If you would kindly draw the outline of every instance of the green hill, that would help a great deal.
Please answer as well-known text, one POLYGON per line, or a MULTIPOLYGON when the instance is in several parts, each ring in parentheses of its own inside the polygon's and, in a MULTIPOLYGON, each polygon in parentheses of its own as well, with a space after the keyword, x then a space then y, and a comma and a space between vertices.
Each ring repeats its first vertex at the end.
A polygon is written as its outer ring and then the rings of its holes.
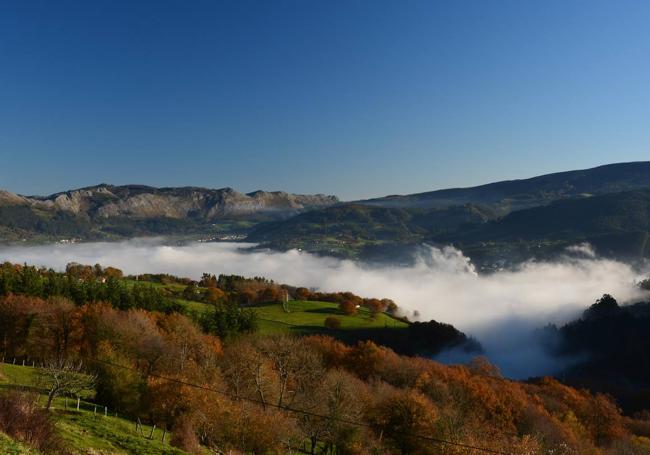
POLYGON ((290 311, 286 312, 281 304, 273 303, 252 307, 257 316, 259 329, 261 333, 269 333, 284 332, 301 333, 320 332, 324 330, 325 320, 329 317, 339 318, 341 322, 340 330, 347 331, 388 328, 395 329, 404 329, 408 327, 408 323, 383 313, 378 314, 373 318, 369 310, 365 308, 359 308, 357 314, 351 315, 346 315, 339 309, 337 304, 328 302, 300 301, 289 301, 287 306, 290 311))

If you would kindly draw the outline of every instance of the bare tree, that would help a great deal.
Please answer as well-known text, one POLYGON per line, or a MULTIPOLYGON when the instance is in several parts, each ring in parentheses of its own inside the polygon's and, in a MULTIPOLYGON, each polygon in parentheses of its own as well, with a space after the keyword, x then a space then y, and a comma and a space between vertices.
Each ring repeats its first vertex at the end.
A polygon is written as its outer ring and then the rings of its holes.
POLYGON ((48 361, 44 364, 39 373, 40 381, 48 390, 48 397, 46 409, 50 408, 53 401, 56 397, 66 394, 73 395, 77 395, 83 391, 92 390, 96 381, 96 376, 87 374, 83 370, 83 364, 63 357, 59 357, 48 361))

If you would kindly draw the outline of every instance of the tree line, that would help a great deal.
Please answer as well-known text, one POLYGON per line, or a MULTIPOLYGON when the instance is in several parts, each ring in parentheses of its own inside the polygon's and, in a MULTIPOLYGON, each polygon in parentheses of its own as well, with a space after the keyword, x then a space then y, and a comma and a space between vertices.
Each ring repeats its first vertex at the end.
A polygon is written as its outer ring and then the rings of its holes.
POLYGON ((68 264, 65 273, 57 272, 51 269, 42 268, 5 262, 0 265, 0 295, 19 294, 42 298, 55 297, 63 297, 78 305, 101 301, 109 303, 116 308, 122 309, 141 308, 153 311, 159 311, 167 313, 182 312, 183 308, 149 283, 131 283, 123 279, 121 271, 111 267, 103 268, 98 265, 93 267, 76 264, 68 264))

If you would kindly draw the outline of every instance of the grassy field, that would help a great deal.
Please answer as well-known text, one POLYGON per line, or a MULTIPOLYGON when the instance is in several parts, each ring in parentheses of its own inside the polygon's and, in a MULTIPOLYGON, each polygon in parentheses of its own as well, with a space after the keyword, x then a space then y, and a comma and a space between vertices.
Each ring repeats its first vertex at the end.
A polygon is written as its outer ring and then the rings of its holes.
MULTIPOLYGON (((109 416, 104 416, 104 407, 98 406, 95 414, 95 404, 87 401, 81 401, 80 411, 76 411, 76 401, 69 399, 67 405, 65 398, 57 398, 54 402, 51 410, 65 446, 74 454, 112 454, 180 455, 184 452, 169 446, 170 433, 166 434, 166 442, 162 444, 163 431, 157 427, 152 434, 150 426, 142 425, 142 432, 136 430, 135 423, 123 417, 117 417, 109 411, 109 416)), ((0 388, 29 387, 37 389, 37 370, 31 367, 7 364, 0 364, 0 388)), ((37 452, 29 451, 9 438, 0 434, 0 454, 34 454, 37 452)), ((45 395, 41 391, 38 402, 45 403, 45 395)))
MULTIPOLYGON (((346 331, 362 329, 369 329, 390 328, 401 329, 406 328, 408 324, 389 315, 384 313, 379 314, 373 319, 370 311, 365 308, 359 308, 357 314, 349 316, 342 313, 339 309, 337 304, 329 302, 309 301, 302 301, 294 300, 288 302, 289 312, 285 311, 282 304, 276 303, 260 304, 249 308, 257 314, 258 331, 262 334, 277 333, 306 333, 321 332, 326 330, 324 324, 327 317, 334 316, 341 320, 341 331, 346 331)), ((203 303, 179 299, 174 300, 189 310, 198 314, 209 311, 211 306, 203 303)))
MULTIPOLYGON (((341 331, 365 329, 393 328, 398 329, 406 328, 408 324, 385 313, 377 314, 374 319, 367 308, 359 308, 357 314, 349 316, 342 313, 338 308, 338 304, 329 302, 291 300, 288 305, 290 312, 286 312, 281 304, 277 303, 259 304, 249 308, 257 314, 259 331, 263 334, 270 333, 304 333, 321 332, 325 329, 324 324, 326 318, 330 316, 338 317, 341 321, 341 331)), ((174 301, 194 313, 200 314, 210 310, 211 306, 203 303, 175 297, 174 301)), ((168 294, 178 296, 186 286, 179 284, 169 284, 151 283, 145 282, 155 287, 166 290, 168 294)), ((128 284, 135 285, 136 281, 129 279, 128 284)))
POLYGON ((290 312, 286 312, 281 304, 268 304, 251 307, 258 317, 259 329, 261 333, 293 332, 302 333, 323 330, 325 319, 330 316, 335 316, 341 320, 341 330, 369 329, 378 328, 406 328, 407 324, 386 314, 378 314, 374 319, 368 310, 364 308, 359 308, 357 314, 349 316, 340 311, 337 304, 328 302, 304 301, 289 301, 288 306, 290 312))

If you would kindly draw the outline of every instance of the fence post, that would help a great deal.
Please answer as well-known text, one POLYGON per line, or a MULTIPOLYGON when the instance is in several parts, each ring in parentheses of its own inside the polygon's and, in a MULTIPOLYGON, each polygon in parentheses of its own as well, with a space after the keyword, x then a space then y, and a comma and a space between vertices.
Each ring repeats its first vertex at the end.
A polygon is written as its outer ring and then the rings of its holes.
POLYGON ((104 409, 105 412, 104 414, 106 418, 107 414, 108 416, 107 406, 105 406, 105 411, 104 409))
POLYGON ((13 365, 15 365, 16 359, 14 356, 13 361, 13 365))
POLYGON ((163 429, 163 433, 162 436, 161 441, 164 446, 165 442, 166 430, 166 425, 163 429))
POLYGON ((137 423, 137 427, 135 428, 139 429, 141 436, 145 437, 144 436, 143 428, 142 426, 140 418, 138 417, 137 423))
POLYGON ((24 368, 25 364, 25 359, 23 359, 22 361, 22 365, 24 368))
POLYGON ((78 412, 80 409, 80 397, 77 397, 77 404, 76 408, 78 412))
POLYGON ((64 409, 67 410, 68 408, 68 398, 66 395, 64 398, 64 409))
POLYGON ((149 437, 150 441, 151 440, 153 439, 153 435, 156 428, 156 427, 155 423, 152 427, 149 437))
POLYGON ((96 416, 97 410, 97 405, 94 405, 94 416, 96 416))

